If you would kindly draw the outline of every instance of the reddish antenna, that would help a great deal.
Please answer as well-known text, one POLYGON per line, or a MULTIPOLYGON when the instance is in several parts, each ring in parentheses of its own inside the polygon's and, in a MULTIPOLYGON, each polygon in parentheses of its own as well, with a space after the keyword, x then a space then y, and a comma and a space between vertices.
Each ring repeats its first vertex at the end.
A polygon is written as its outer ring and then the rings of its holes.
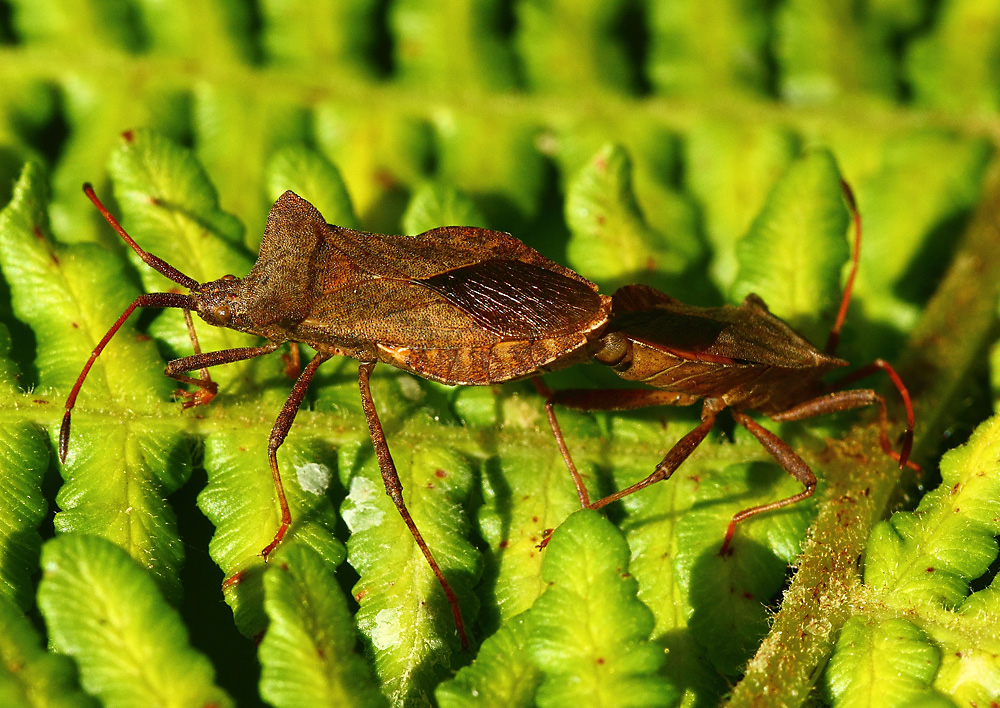
POLYGON ((196 288, 199 283, 158 257, 147 252, 140 247, 125 231, 114 216, 109 212, 96 195, 92 185, 88 182, 83 184, 83 191, 105 219, 130 247, 145 263, 171 280, 190 290, 196 288))
MULTIPOLYGON (((839 342, 840 333, 848 309, 859 264, 862 233, 861 219, 854 194, 848 183, 841 178, 841 185, 853 225, 854 237, 852 264, 844 289, 837 317, 830 331, 824 352, 833 355, 839 342)), ((909 460, 912 447, 915 418, 910 395, 902 380, 887 361, 879 359, 842 380, 839 385, 844 385, 862 378, 878 370, 886 371, 901 397, 906 412, 907 424, 901 450, 898 456, 900 470, 908 465, 912 468, 920 469, 909 460)), ((895 457, 882 428, 882 447, 895 457)))
MULTIPOLYGON (((139 296, 129 305, 93 350, 74 385, 66 401, 65 411, 60 430, 58 451, 61 462, 65 462, 67 456, 71 414, 79 392, 92 366, 105 347, 136 308, 141 307, 175 307, 188 310, 196 309, 195 302, 191 296, 178 293, 148 293, 139 296)), ((104 206, 96 195, 90 182, 83 185, 84 192, 94 204, 105 219, 145 263, 171 280, 189 289, 197 288, 199 283, 159 258, 145 251, 126 233, 117 220, 104 206)))
POLYGON ((848 308, 851 299, 853 287, 859 264, 862 229, 860 215, 853 192, 847 182, 841 179, 841 185, 852 221, 855 235, 853 251, 852 266, 845 285, 837 317, 830 331, 824 352, 828 354, 833 354, 839 342, 840 333, 848 308))

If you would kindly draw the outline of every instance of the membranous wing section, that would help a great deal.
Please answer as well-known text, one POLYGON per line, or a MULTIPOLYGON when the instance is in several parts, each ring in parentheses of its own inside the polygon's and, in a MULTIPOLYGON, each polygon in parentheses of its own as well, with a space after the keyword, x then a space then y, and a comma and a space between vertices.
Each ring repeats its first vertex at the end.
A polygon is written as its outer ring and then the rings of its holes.
POLYGON ((659 388, 708 397, 722 397, 730 404, 745 402, 752 389, 751 384, 772 375, 778 370, 805 369, 817 374, 844 363, 819 351, 784 322, 770 313, 758 297, 751 295, 739 305, 706 308, 687 305, 646 286, 628 286, 615 293, 612 302, 612 320, 608 330, 625 337, 632 345, 632 357, 619 367, 619 374, 626 379, 640 381, 659 388))
POLYGON ((445 227, 414 237, 376 235, 332 227, 337 233, 333 245, 339 252, 339 268, 325 274, 310 317, 301 324, 307 342, 310 328, 357 348, 372 347, 380 360, 448 383, 485 384, 526 377, 552 366, 565 366, 589 357, 588 344, 599 335, 607 320, 609 303, 588 280, 549 260, 506 233, 468 227, 445 227))
POLYGON ((508 259, 493 259, 447 271, 417 282, 444 297, 447 301, 464 311, 485 329, 511 339, 541 338, 573 333, 589 322, 600 309, 601 299, 595 290, 586 283, 536 265, 508 259))

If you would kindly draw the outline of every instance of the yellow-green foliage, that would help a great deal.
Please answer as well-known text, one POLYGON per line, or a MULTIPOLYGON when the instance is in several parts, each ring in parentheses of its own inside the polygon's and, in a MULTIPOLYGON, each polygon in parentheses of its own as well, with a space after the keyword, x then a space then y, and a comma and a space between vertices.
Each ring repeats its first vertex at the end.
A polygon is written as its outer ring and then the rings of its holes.
MULTIPOLYGON (((1000 347, 992 350, 1000 289, 1000 192, 995 155, 1000 104, 1000 6, 993 0, 668 0, 0 0, 0 447, 0 704, 13 706, 334 705, 460 706, 859 705, 989 704, 1000 700, 996 427, 987 380, 1000 383, 1000 347), (460 222, 504 230, 611 291, 627 282, 651 284, 690 304, 716 305, 754 293, 821 347, 836 312, 852 246, 839 180, 851 184, 865 225, 854 297, 838 353, 858 368, 881 356, 895 363, 914 397, 921 488, 881 450, 875 409, 768 427, 789 443, 821 478, 814 500, 739 524, 730 556, 717 553, 732 513, 801 490, 743 429, 722 423, 673 477, 600 512, 582 512, 536 393, 528 384, 454 390, 380 366, 371 384, 410 509, 458 594, 473 646, 463 653, 443 594, 384 492, 360 406, 355 361, 330 361, 321 369, 278 457, 295 522, 268 564, 258 556, 279 519, 266 457, 266 437, 291 385, 279 354, 213 370, 221 394, 208 406, 182 411, 161 371, 165 360, 191 354, 187 328, 178 310, 134 316, 103 354, 79 396, 65 465, 52 450, 67 393, 96 342, 138 293, 173 287, 129 253, 79 190, 89 180, 141 245, 201 282, 249 270, 273 199, 292 188, 335 223, 378 232, 413 233, 460 222)), ((641 480, 699 417, 695 407, 600 415, 559 410, 567 441, 592 496, 641 480)), ((553 388, 618 386, 614 374, 592 364, 547 377, 553 388)), ((234 331, 198 326, 204 351, 255 344, 234 331)), ((888 381, 872 379, 889 400, 890 444, 897 447, 901 406, 888 381)))

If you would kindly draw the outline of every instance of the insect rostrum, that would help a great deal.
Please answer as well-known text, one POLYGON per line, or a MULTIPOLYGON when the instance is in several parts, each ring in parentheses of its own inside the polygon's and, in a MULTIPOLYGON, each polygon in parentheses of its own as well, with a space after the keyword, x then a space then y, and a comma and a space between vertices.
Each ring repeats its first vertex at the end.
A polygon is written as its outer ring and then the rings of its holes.
POLYGON ((266 344, 196 354, 168 362, 166 375, 196 387, 185 405, 203 404, 215 396, 216 386, 207 375, 199 379, 187 373, 272 353, 284 342, 303 342, 318 352, 301 371, 271 430, 267 454, 282 520, 270 544, 260 552, 265 557, 280 544, 292 522, 276 457, 318 366, 334 355, 359 359, 359 384, 363 407, 385 487, 448 598, 463 647, 468 643, 457 599, 405 506, 403 491, 370 393, 369 378, 378 361, 445 384, 486 385, 521 379, 591 359, 607 322, 611 298, 598 294, 596 286, 574 272, 547 259, 509 234, 471 227, 441 227, 413 237, 381 235, 328 225, 316 208, 290 191, 285 193, 272 205, 257 261, 245 278, 227 275, 211 282, 199 283, 135 244, 87 185, 83 189, 112 226, 145 263, 188 290, 190 294, 152 293, 140 295, 120 316, 92 352, 67 399, 58 447, 63 462, 68 452, 71 412, 93 362, 137 307, 174 307, 197 313, 207 323, 261 336, 266 344))

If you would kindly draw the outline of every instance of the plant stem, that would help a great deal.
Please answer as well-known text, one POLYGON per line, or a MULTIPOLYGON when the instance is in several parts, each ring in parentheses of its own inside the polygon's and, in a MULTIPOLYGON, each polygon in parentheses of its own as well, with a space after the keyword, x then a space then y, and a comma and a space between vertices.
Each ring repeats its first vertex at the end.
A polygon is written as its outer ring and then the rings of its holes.
MULTIPOLYGON (((729 706, 790 706, 805 703, 819 677, 845 621, 868 604, 859 562, 872 527, 885 516, 900 486, 912 485, 911 475, 888 474, 876 437, 877 425, 870 424, 853 440, 830 444, 830 465, 825 465, 828 485, 796 572, 770 631, 730 698, 729 706)), ((963 401, 966 381, 997 332, 997 301, 1000 290, 1000 178, 1000 162, 994 161, 985 183, 983 197, 947 273, 925 311, 901 359, 899 371, 914 398, 918 431, 913 457, 925 466, 940 445, 946 424, 963 401)))

